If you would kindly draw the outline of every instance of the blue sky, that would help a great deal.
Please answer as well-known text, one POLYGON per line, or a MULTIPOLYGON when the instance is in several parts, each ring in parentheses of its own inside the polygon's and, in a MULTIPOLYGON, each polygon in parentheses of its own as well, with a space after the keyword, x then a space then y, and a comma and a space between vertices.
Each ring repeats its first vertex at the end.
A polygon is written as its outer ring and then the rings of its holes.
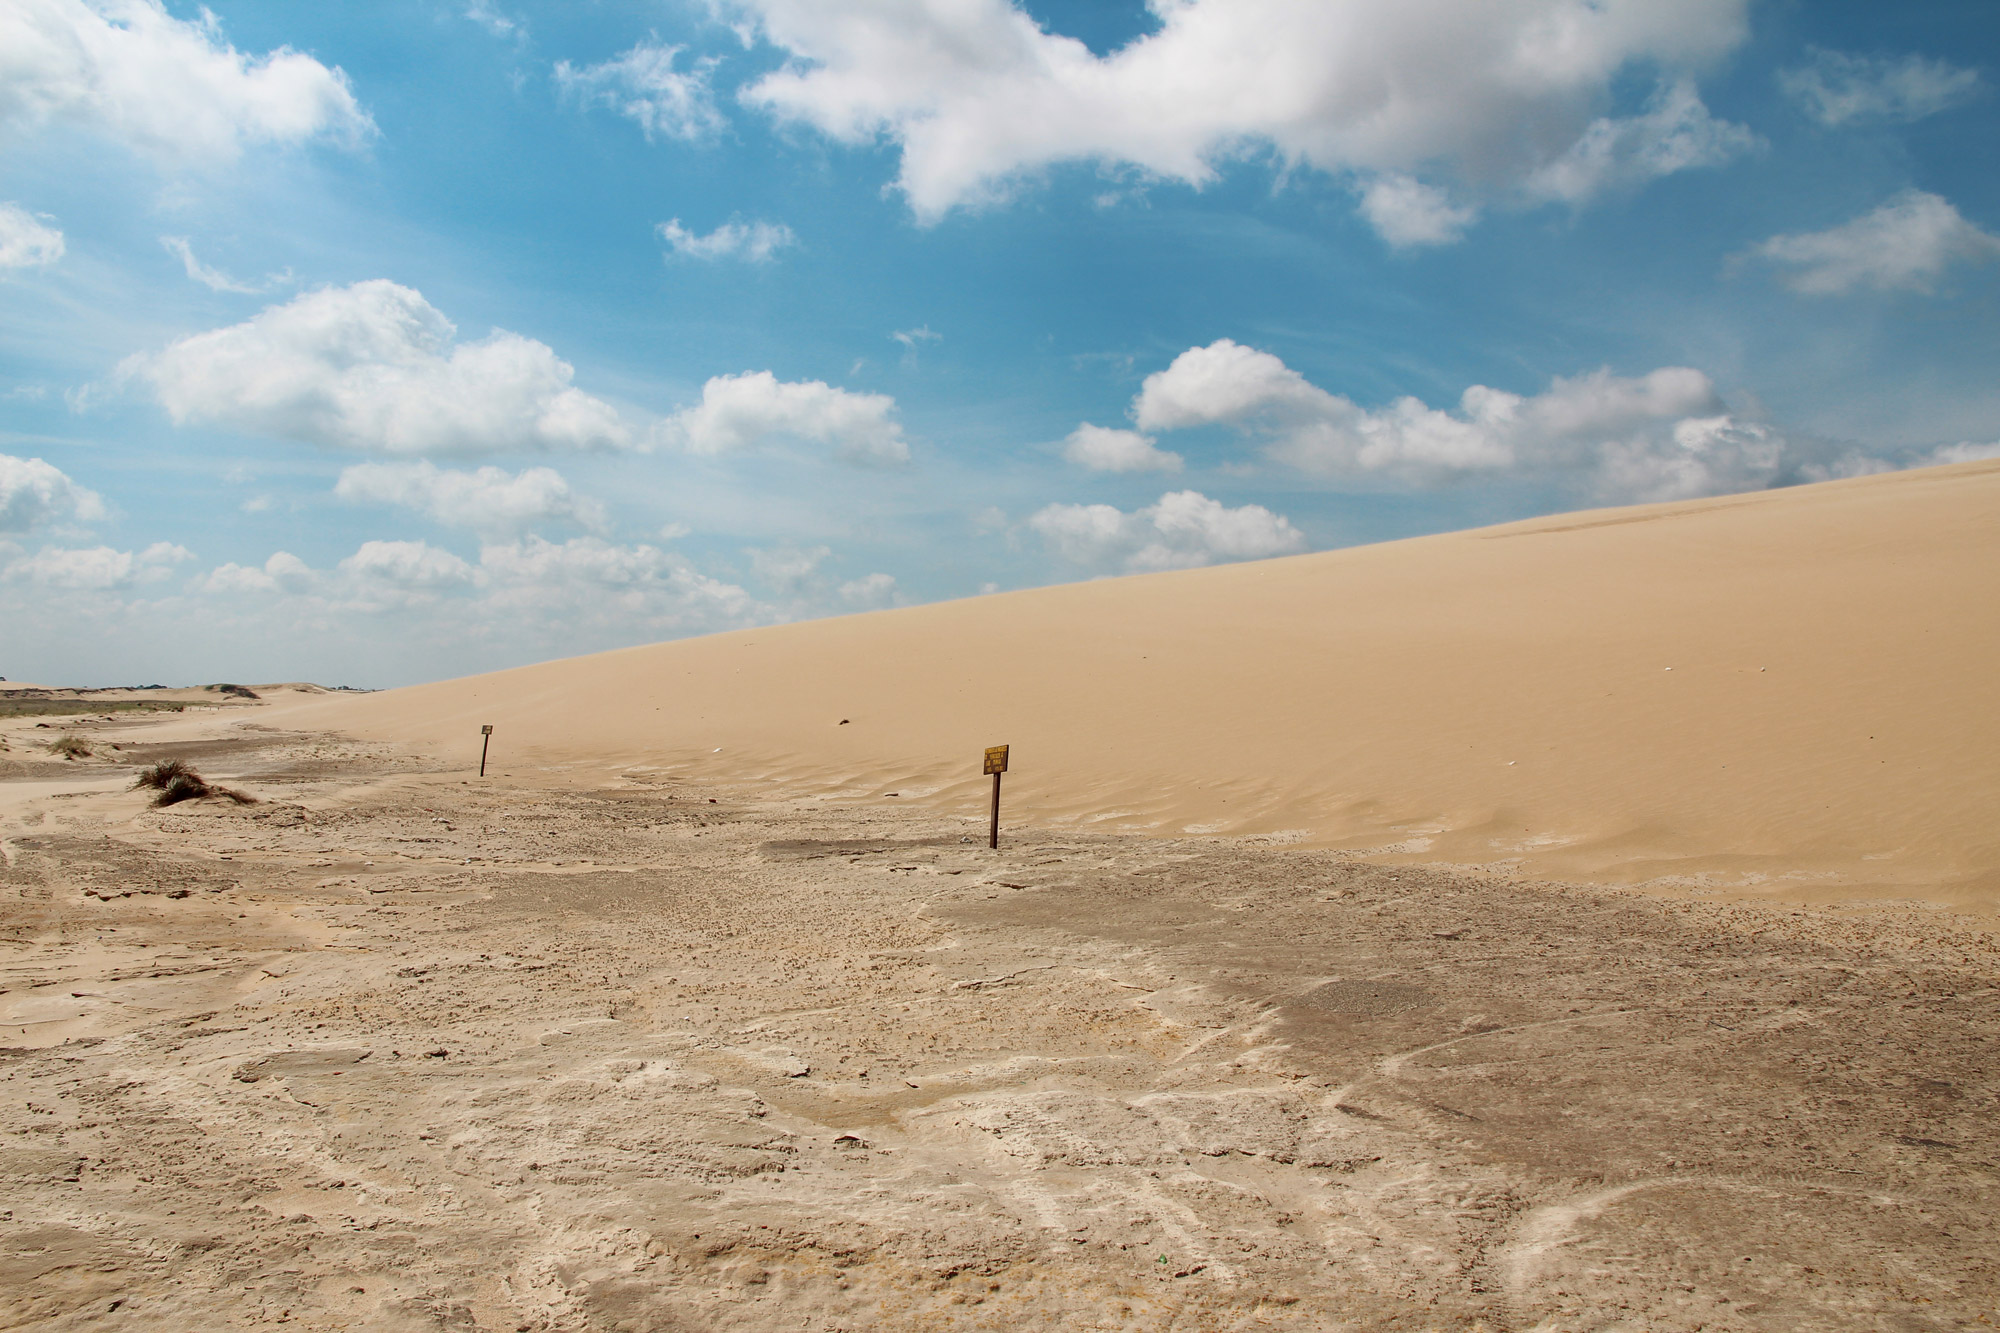
POLYGON ((1337 547, 1577 507, 1707 495, 1986 455, 2000 439, 1994 364, 2000 213, 1996 22, 1991 6, 1545 0, 938 0, 283 4, 9 0, 0 26, 0 675, 68 683, 301 678, 382 686, 692 633, 1083 578, 1337 547))

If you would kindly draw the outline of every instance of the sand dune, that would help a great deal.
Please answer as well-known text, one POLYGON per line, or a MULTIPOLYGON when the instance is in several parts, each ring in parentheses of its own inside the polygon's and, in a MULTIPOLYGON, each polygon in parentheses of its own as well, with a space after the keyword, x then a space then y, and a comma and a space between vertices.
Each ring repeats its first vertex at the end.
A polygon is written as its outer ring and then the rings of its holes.
POLYGON ((648 646, 357 698, 304 702, 286 716, 476 759, 479 723, 494 723, 498 766, 575 764, 583 774, 647 764, 713 783, 778 779, 857 797, 981 808, 980 747, 1009 742, 1008 819, 1170 833, 1283 833, 1320 845, 1515 868, 1527 874, 1799 898, 1917 896, 1988 910, 2000 905, 2000 691, 2000 464, 1984 462, 1718 499, 1566 515, 1480 530, 1249 564, 1093 582, 648 646))

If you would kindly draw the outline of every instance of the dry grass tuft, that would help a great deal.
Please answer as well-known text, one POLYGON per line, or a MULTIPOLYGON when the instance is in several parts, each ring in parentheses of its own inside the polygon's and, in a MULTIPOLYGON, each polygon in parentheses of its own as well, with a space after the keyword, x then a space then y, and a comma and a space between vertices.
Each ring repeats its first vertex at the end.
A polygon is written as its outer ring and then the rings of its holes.
POLYGON ((88 743, 82 737, 66 733, 50 743, 47 748, 51 753, 58 754, 69 760, 91 757, 93 752, 88 743))
POLYGON ((152 803, 157 808, 186 801, 214 797, 227 799, 239 804, 255 804, 257 799, 234 789, 208 783, 192 766, 179 759, 162 760, 141 771, 134 783, 134 789, 151 788, 159 793, 152 803))

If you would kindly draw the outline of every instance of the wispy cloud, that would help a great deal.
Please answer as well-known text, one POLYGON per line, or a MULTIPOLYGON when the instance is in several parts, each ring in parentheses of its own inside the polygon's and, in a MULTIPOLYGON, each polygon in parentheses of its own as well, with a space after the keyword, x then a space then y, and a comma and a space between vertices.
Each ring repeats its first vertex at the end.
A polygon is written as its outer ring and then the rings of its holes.
POLYGON ((753 263, 771 262, 777 251, 797 245, 796 237, 788 226, 759 220, 746 223, 731 220, 703 236, 682 226, 679 218, 657 225, 656 231, 676 256, 701 260, 739 259, 753 263))
POLYGON ((643 42, 609 60, 580 68, 560 60, 553 74, 561 91, 585 105, 605 106, 637 122, 649 140, 662 136, 687 141, 698 140, 721 129, 725 122, 714 101, 709 81, 716 61, 706 58, 694 60, 688 69, 676 69, 677 60, 685 48, 657 42, 643 42))
POLYGON ((1985 90, 1978 70, 1912 54, 1900 56, 1862 56, 1815 48, 1808 64, 1779 72, 1780 88, 1813 119, 1831 128, 1858 122, 1912 122, 1970 101, 1985 90))
POLYGON ((1856 290, 1932 292, 1945 273, 1956 265, 1988 263, 2000 255, 2000 238, 1970 223, 1947 199, 1924 191, 1906 190, 1865 215, 1824 231, 1778 235, 1754 247, 1745 257, 1767 262, 1785 270, 1780 280, 1800 294, 1825 296, 1845 294, 1856 290))
POLYGON ((193 252, 189 237, 163 236, 159 239, 166 250, 180 259, 189 278, 215 291, 249 294, 258 294, 289 281, 291 277, 289 271, 268 276, 263 283, 254 285, 238 281, 220 270, 202 263, 193 252))

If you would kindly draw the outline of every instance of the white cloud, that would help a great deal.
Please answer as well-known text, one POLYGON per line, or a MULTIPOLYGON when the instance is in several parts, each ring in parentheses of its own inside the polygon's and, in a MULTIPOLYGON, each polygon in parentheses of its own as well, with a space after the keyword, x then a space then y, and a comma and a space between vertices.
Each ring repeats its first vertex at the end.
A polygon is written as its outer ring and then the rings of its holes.
POLYGON ((1753 248, 1748 255, 1791 269, 1781 280, 1798 293, 1813 295, 1838 295, 1861 287, 1881 291, 1903 290, 1929 293, 1947 269, 1958 263, 1981 263, 2000 255, 2000 239, 1969 222, 1945 198, 1922 191, 1907 189, 1871 212, 1824 232, 1778 235, 1753 248))
POLYGON ((314 586, 317 576, 304 561, 288 552, 280 551, 270 556, 262 567, 227 563, 213 570, 197 584, 198 590, 221 594, 240 593, 301 593, 314 586))
POLYGON ((66 247, 63 232, 45 224, 17 204, 0 202, 0 269, 14 268, 45 267, 54 263, 64 255, 66 247))
POLYGON ((176 544, 159 541, 137 553, 101 546, 89 548, 44 547, 33 556, 22 557, 6 565, 3 575, 10 580, 29 582, 48 588, 81 591, 108 591, 124 589, 143 583, 154 583, 171 576, 173 567, 194 557, 192 552, 176 544))
POLYGON ((1132 572, 1196 567, 1226 560, 1256 559, 1304 550, 1305 538, 1286 518, 1256 504, 1230 508, 1191 489, 1163 495, 1156 504, 1127 514, 1109 505, 1050 504, 1030 517, 1027 524, 1066 560, 1096 568, 1116 566, 1132 572))
POLYGON ((185 237, 163 236, 159 239, 166 250, 180 259, 189 278, 213 290, 245 294, 255 294, 260 288, 241 283, 217 269, 201 263, 194 254, 189 239, 185 237))
POLYGON ((1384 240, 1399 248, 1446 244, 1459 240, 1478 215, 1476 209, 1453 204, 1447 192, 1406 175, 1392 174, 1371 179, 1363 189, 1359 207, 1363 216, 1384 240))
POLYGON ((762 611, 743 589, 702 574, 685 558, 649 545, 616 545, 594 537, 577 538, 558 544, 531 536, 521 542, 482 548, 479 576, 496 606, 539 609, 544 614, 565 617, 607 616, 638 620, 655 628, 680 629, 742 623, 762 611))
POLYGON ((1858 121, 1912 122, 1968 101, 1983 91, 1979 71, 1911 54, 1900 57, 1855 55, 1815 48, 1807 65, 1779 72, 1779 82, 1783 91, 1819 122, 1831 128, 1858 121))
POLYGON ((196 583, 194 590, 220 596, 263 594, 288 596, 321 614, 379 616, 422 615, 424 625, 488 629, 495 625, 533 623, 558 644, 582 626, 631 633, 720 628, 768 617, 768 611, 739 588, 703 575, 684 558, 647 544, 620 545, 590 535, 559 543, 533 535, 521 540, 483 545, 476 563, 422 541, 368 541, 330 571, 315 571, 289 552, 275 552, 262 567, 224 564, 196 583))
POLYGON ((678 412, 660 424, 659 436, 699 454, 718 454, 744 448, 775 438, 789 438, 833 445, 840 456, 852 462, 886 464, 906 462, 910 454, 899 423, 892 419, 897 404, 889 395, 848 392, 820 381, 782 382, 768 371, 713 377, 704 384, 701 403, 678 412))
POLYGON ((573 368, 540 342, 498 329, 477 343, 454 343, 456 327, 412 289, 379 279, 307 293, 241 323, 181 339, 159 353, 132 358, 121 369, 121 377, 147 380, 175 423, 212 422, 246 432, 331 446, 394 454, 469 453, 555 448, 625 447, 631 434, 612 406, 571 386, 573 368))
POLYGON ((796 237, 788 226, 760 221, 745 224, 733 221, 722 224, 705 236, 689 231, 675 218, 655 228, 675 254, 695 259, 710 260, 738 258, 754 263, 769 262, 778 250, 796 245, 796 237))
POLYGON ((422 541, 394 541, 372 540, 363 543, 355 553, 340 562, 340 570, 358 581, 404 592, 424 594, 471 584, 474 578, 473 568, 460 557, 422 541))
POLYGON ((20 534, 63 521, 87 522, 103 518, 105 511, 101 498, 40 458, 21 458, 0 453, 0 534, 20 534))
POLYGON ((1555 378, 1545 392, 1528 397, 1478 384, 1466 388, 1454 410, 1436 409, 1411 396, 1372 410, 1312 385, 1274 355, 1225 340, 1183 353, 1167 369, 1147 377, 1132 409, 1141 427, 1164 430, 1223 424, 1255 437, 1268 459, 1304 472, 1333 476, 1378 475, 1426 483, 1466 474, 1539 473, 1568 478, 1605 499, 1662 499, 1749 489, 1794 479, 1818 447, 1731 414, 1708 376, 1690 367, 1666 367, 1632 378, 1601 370, 1573 378, 1555 378))
POLYGON ((1069 462, 1095 471, 1128 472, 1153 470, 1178 471, 1184 463, 1180 455, 1158 449, 1153 438, 1135 431, 1100 427, 1086 423, 1078 426, 1065 440, 1064 456, 1069 462))
POLYGON ((1528 178, 1531 192, 1578 205, 1608 190, 1634 187, 1679 171, 1720 164, 1757 147, 1762 141, 1745 127, 1716 119, 1709 113, 1690 82, 1684 81, 1662 88, 1645 114, 1627 118, 1599 118, 1561 155, 1546 163, 1528 178))
POLYGON ((1929 453, 1924 462, 1931 465, 1942 465, 1983 460, 2000 457, 2000 441, 1983 443, 1963 442, 1951 445, 1937 447, 1929 453))
POLYGON ((655 42, 642 42, 610 60, 578 69, 565 60, 555 66, 555 79, 564 93, 576 97, 584 105, 604 105, 638 122, 649 141, 661 135, 692 142, 720 129, 724 122, 713 101, 709 82, 714 60, 697 59, 689 70, 677 70, 674 63, 684 48, 655 42))
POLYGON ((913 329, 893 331, 889 336, 892 340, 900 343, 909 351, 914 352, 921 344, 942 341, 943 335, 932 330, 926 325, 913 329))
POLYGON ((137 149, 172 159, 231 160, 249 143, 294 143, 323 135, 355 143, 375 128, 354 99, 344 72, 285 47, 257 57, 238 52, 222 38, 219 21, 205 8, 195 20, 176 20, 158 0, 12 0, 0 8, 0 127, 21 131, 58 123, 75 125, 121 140, 137 149))
POLYGON ((494 37, 507 38, 519 38, 525 36, 526 25, 521 21, 501 13, 486 0, 473 0, 464 11, 464 18, 485 27, 494 37))
MULTIPOLYGON (((1442 174, 1481 194, 1534 196, 1706 162, 1735 131, 1697 113, 1685 76, 1737 48, 1747 37, 1747 0, 1685 0, 1678 4, 1521 0, 1467 6, 1428 0, 1155 0, 1158 29, 1101 58, 1072 38, 1050 34, 1007 0, 870 0, 833 6, 818 0, 735 0, 790 61, 742 92, 745 101, 851 144, 893 139, 903 150, 899 184, 921 220, 933 221, 956 206, 997 198, 1025 177, 1058 162, 1130 164, 1153 176, 1203 186, 1229 157, 1271 149, 1284 161, 1367 178, 1442 174), (1632 72, 1658 72, 1666 90, 1648 114, 1626 121, 1608 119, 1615 81, 1632 72), (1536 184, 1537 174, 1575 152, 1576 163, 1536 184)), ((1384 194, 1375 209, 1394 226, 1416 224, 1384 194)), ((1432 208, 1426 226, 1439 232, 1450 215, 1432 208)))
POLYGON ((850 606, 869 608, 886 606, 894 602, 897 580, 887 573, 876 572, 842 584, 838 590, 839 597, 850 606))
MULTIPOLYGON (((1521 395, 1482 385, 1469 386, 1452 409, 1434 408, 1411 396, 1371 410, 1313 385, 1275 356, 1226 339, 1182 353, 1167 369, 1148 376, 1131 409, 1144 429, 1169 430, 1226 424, 1242 432, 1273 462, 1311 474, 1342 477, 1375 476, 1425 485, 1470 475, 1539 477, 1609 502, 1667 500, 1726 493, 1987 456, 1980 445, 1871 450, 1792 432, 1730 410, 1708 375, 1689 367, 1667 367, 1629 378, 1603 369, 1571 378, 1556 377, 1540 395, 1521 395)), ((1098 505, 1100 521, 1118 512, 1098 505)))
POLYGON ((471 471, 440 469, 428 461, 360 464, 344 468, 334 490, 336 497, 355 502, 393 505, 417 511, 441 523, 487 534, 514 534, 543 521, 571 522, 590 529, 601 528, 606 520, 601 506, 587 497, 576 495, 562 476, 548 467, 532 467, 513 474, 491 465, 471 471))
POLYGON ((1134 418, 1141 430, 1171 430, 1235 420, 1262 413, 1318 415, 1338 410, 1339 399, 1314 386, 1272 354, 1238 344, 1225 337, 1206 347, 1192 348, 1178 356, 1167 370, 1148 374, 1134 403, 1134 418))

